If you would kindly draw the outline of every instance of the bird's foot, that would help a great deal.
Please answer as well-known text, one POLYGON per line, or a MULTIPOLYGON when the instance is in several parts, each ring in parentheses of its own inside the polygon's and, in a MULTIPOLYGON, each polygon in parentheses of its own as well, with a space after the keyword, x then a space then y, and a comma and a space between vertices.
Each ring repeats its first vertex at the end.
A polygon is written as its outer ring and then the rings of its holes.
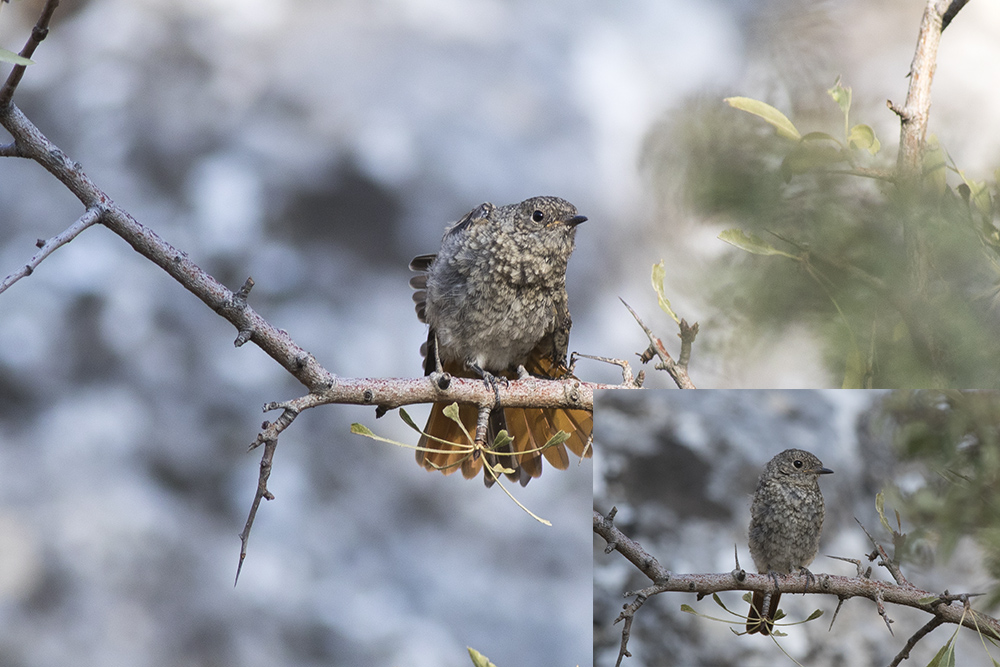
POLYGON ((487 388, 493 389, 497 406, 500 407, 499 385, 502 383, 506 388, 509 384, 509 380, 502 375, 498 376, 491 373, 482 368, 477 364, 470 364, 469 368, 479 375, 482 379, 487 388))
POLYGON ((799 574, 806 576, 807 580, 806 590, 810 585, 814 585, 816 583, 816 579, 814 575, 805 567, 800 567, 799 574))

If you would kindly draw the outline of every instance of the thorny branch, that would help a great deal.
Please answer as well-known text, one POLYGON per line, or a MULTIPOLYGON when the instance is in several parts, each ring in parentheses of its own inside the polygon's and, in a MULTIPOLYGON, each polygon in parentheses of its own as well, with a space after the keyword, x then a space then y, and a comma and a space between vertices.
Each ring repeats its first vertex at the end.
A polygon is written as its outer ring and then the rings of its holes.
MULTIPOLYGON (((814 574, 815 582, 802 573, 782 577, 780 587, 782 593, 816 593, 833 595, 843 600, 854 597, 863 597, 875 602, 887 625, 891 622, 884 610, 885 603, 911 607, 927 612, 942 623, 953 623, 981 632, 988 638, 1000 641, 1000 620, 971 609, 967 603, 968 595, 936 594, 905 584, 873 580, 863 573, 858 561, 859 576, 849 577, 825 574, 814 574)), ((622 533, 612 522, 617 510, 613 509, 606 517, 594 509, 593 530, 607 542, 606 554, 617 550, 654 584, 637 592, 626 593, 626 597, 634 595, 646 598, 665 592, 695 593, 699 599, 717 592, 730 591, 758 591, 766 593, 775 591, 775 583, 769 575, 748 572, 738 567, 729 573, 711 574, 678 574, 668 572, 636 542, 622 533)), ((627 606, 618 620, 632 616, 642 604, 641 601, 633 610, 627 606)), ((618 662, 627 654, 627 638, 624 634, 618 662)))
POLYGON ((687 373, 693 344, 698 332, 699 327, 697 323, 689 325, 684 318, 679 322, 681 343, 681 350, 677 361, 673 360, 663 343, 639 317, 637 313, 623 300, 621 301, 629 311, 646 334, 650 341, 650 346, 640 355, 640 359, 644 364, 656 356, 660 360, 656 366, 657 370, 665 370, 673 379, 676 385, 682 389, 697 389, 687 373))
MULTIPOLYGON (((34 125, 11 100, 26 68, 17 64, 0 90, 0 123, 10 134, 14 141, 0 147, 0 157, 23 157, 39 163, 78 198, 86 210, 65 232, 39 244, 40 251, 0 284, 0 293, 35 270, 42 261, 89 227, 99 223, 132 245, 133 249, 154 263, 237 329, 236 347, 252 341, 303 384, 309 393, 291 401, 267 404, 264 411, 282 409, 282 415, 273 422, 265 422, 251 448, 264 444, 257 490, 241 539, 241 551, 237 577, 246 555, 248 537, 261 500, 274 498, 266 487, 279 434, 305 409, 332 403, 376 406, 376 416, 403 405, 446 400, 492 406, 496 396, 479 381, 454 378, 443 387, 431 378, 409 379, 340 379, 320 365, 313 355, 296 344, 288 333, 273 326, 247 304, 254 283, 251 277, 234 293, 194 263, 185 253, 171 245, 119 206, 86 175, 81 164, 72 160, 34 125)), ((501 387, 499 395, 506 407, 563 407, 593 411, 593 390, 636 385, 603 385, 572 380, 551 381, 525 377, 501 387)), ((20 55, 28 59, 47 34, 50 20, 59 0, 48 0, 20 55)), ((631 370, 624 368, 627 380, 631 370)))
POLYGON ((895 657, 888 667, 897 667, 903 660, 908 659, 911 651, 919 640, 944 623, 940 617, 935 616, 911 636, 903 648, 895 657))
POLYGON ((4 292, 12 285, 25 276, 31 275, 37 266, 53 252, 60 247, 71 241, 86 229, 99 221, 102 214, 101 208, 88 208, 81 217, 62 233, 46 241, 40 239, 35 245, 41 249, 24 265, 20 269, 9 275, 0 283, 0 293, 4 292))

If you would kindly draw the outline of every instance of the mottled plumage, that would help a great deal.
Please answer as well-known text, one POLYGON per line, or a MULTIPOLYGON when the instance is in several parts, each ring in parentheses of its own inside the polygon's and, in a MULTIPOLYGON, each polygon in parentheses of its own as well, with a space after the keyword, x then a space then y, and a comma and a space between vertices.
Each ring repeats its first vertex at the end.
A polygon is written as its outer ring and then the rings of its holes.
MULTIPOLYGON (((566 264, 573 250, 576 226, 586 220, 571 203, 557 197, 536 197, 517 204, 497 207, 485 202, 446 230, 439 253, 416 257, 409 266, 422 274, 412 279, 418 317, 430 326, 425 349, 425 374, 435 372, 438 357, 444 370, 456 376, 516 378, 519 365, 537 377, 562 378, 569 374, 565 366, 571 322, 565 285, 566 264)), ((589 452, 593 416, 581 410, 501 409, 491 414, 488 443, 504 428, 514 439, 514 456, 501 456, 500 464, 515 471, 510 477, 524 483, 541 473, 541 454, 524 452, 544 445, 560 429, 572 435, 565 444, 579 456, 589 452)), ((422 437, 419 446, 448 450, 444 452, 418 452, 417 460, 427 468, 451 473, 466 454, 422 437)), ((467 447, 458 425, 443 415, 444 402, 434 406, 424 432, 467 447)), ((544 455, 555 467, 566 468, 569 461, 563 444, 545 450, 544 455)), ((469 457, 460 463, 465 477, 475 477, 482 466, 482 457, 469 457)), ((471 434, 475 432, 476 406, 464 405, 460 409, 463 423, 471 434)))
MULTIPOLYGON (((772 575, 787 574, 806 568, 816 556, 825 515, 825 506, 818 482, 818 475, 831 473, 816 456, 803 450, 789 449, 778 454, 769 461, 759 479, 753 498, 749 531, 749 548, 758 572, 772 575)), ((754 592, 747 628, 748 633, 760 632, 769 635, 769 627, 760 620, 772 620, 778 608, 780 592, 773 593, 766 613, 763 613, 764 593, 754 592)))

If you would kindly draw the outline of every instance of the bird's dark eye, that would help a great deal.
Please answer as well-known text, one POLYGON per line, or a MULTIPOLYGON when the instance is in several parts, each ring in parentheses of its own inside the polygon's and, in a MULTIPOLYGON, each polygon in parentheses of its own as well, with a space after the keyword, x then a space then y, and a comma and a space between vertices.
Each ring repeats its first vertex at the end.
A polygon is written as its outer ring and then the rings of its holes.
POLYGON ((796 469, 801 469, 804 465, 802 461, 800 460, 796 460, 792 463, 796 469))
POLYGON ((543 212, 539 210, 535 210, 532 214, 532 220, 536 222, 541 222, 545 216, 543 212))

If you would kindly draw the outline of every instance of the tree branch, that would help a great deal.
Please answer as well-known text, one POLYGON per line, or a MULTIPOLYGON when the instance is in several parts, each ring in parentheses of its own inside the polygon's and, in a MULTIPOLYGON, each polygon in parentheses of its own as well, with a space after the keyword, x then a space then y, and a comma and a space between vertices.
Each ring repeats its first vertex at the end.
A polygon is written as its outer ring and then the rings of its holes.
MULTIPOLYGON (((54 12, 60 0, 47 0, 42 12, 25 45, 18 55, 30 59, 38 45, 47 36, 49 23, 54 12)), ((23 75, 26 65, 15 65, 0 91, 0 109, 6 108, 10 104, 13 94, 23 75)))
MULTIPOLYGON (((264 423, 251 448, 264 444, 257 490, 245 527, 240 535, 242 544, 237 579, 245 557, 250 531, 261 500, 274 498, 266 486, 279 436, 303 410, 326 404, 352 404, 376 406, 376 416, 403 405, 441 401, 462 402, 491 407, 498 398, 507 407, 567 408, 593 411, 593 390, 622 387, 588 383, 573 378, 557 381, 522 378, 499 387, 496 393, 479 381, 437 374, 421 379, 340 379, 320 365, 311 353, 298 346, 287 333, 273 326, 247 304, 254 282, 250 277, 235 294, 194 263, 187 254, 168 243, 121 208, 84 173, 83 168, 49 140, 10 100, 25 68, 16 66, 0 92, 0 124, 13 136, 13 143, 0 147, 0 156, 23 157, 38 162, 78 198, 87 211, 68 230, 40 246, 41 250, 20 271, 10 275, 0 286, 1 292, 25 275, 29 275, 49 254, 98 222, 130 244, 132 248, 168 273, 187 290, 236 327, 238 333, 234 343, 237 347, 252 341, 309 389, 307 395, 282 403, 269 403, 264 410, 283 410, 277 421, 264 423)), ((22 54, 28 57, 47 33, 47 26, 58 1, 49 0, 22 54)))
POLYGON ((217 313, 232 323, 239 332, 251 332, 249 338, 310 390, 320 390, 333 382, 334 376, 319 365, 312 355, 294 343, 288 334, 271 325, 241 299, 188 258, 187 254, 172 246, 121 208, 84 173, 81 165, 73 161, 61 150, 47 139, 35 125, 12 103, 0 109, 0 123, 12 135, 21 155, 39 163, 68 188, 87 208, 103 211, 99 222, 122 238, 138 252, 160 267, 217 313))
POLYGON ((944 623, 940 617, 936 616, 930 620, 915 633, 911 637, 889 665, 889 667, 897 667, 903 660, 908 659, 911 651, 919 640, 944 623))
POLYGON ((931 87, 936 67, 936 60, 942 32, 946 24, 944 19, 946 15, 948 24, 969 0, 927 0, 919 30, 917 45, 909 72, 910 82, 904 106, 899 107, 888 100, 888 107, 899 116, 901 122, 900 145, 897 165, 901 182, 917 183, 921 177, 923 157, 931 102, 931 87))
POLYGON ((681 350, 678 360, 674 361, 661 340, 643 322, 638 315, 624 300, 620 299, 646 334, 650 341, 650 347, 640 355, 640 359, 644 364, 656 356, 660 361, 655 367, 659 370, 665 370, 672 378, 677 386, 682 389, 696 389, 688 374, 688 366, 693 344, 698 332, 698 324, 689 325, 683 318, 679 323, 681 343, 681 350))
MULTIPOLYGON (((931 614, 943 623, 958 624, 979 632, 992 639, 1000 640, 1000 620, 968 608, 967 596, 930 593, 912 586, 873 580, 860 574, 859 566, 859 575, 852 577, 823 574, 792 574, 781 578, 780 589, 782 593, 816 593, 832 595, 844 600, 853 597, 863 597, 871 600, 883 611, 884 602, 914 608, 931 614)), ((776 592, 775 582, 768 574, 749 573, 738 567, 729 573, 711 574, 677 574, 668 572, 636 542, 623 534, 613 523, 614 509, 605 517, 595 510, 593 524, 594 532, 604 538, 608 545, 604 552, 618 551, 652 581, 652 585, 639 591, 626 593, 626 597, 636 595, 645 598, 664 592, 695 593, 699 599, 717 592, 732 591, 776 592)), ((623 640, 619 661, 628 651, 623 640)))
POLYGON ((40 249, 23 267, 7 276, 0 285, 0 294, 12 285, 25 276, 31 275, 40 263, 57 249, 72 240, 87 228, 100 221, 102 211, 98 208, 89 208, 81 217, 62 233, 46 241, 39 240, 36 244, 40 249))

